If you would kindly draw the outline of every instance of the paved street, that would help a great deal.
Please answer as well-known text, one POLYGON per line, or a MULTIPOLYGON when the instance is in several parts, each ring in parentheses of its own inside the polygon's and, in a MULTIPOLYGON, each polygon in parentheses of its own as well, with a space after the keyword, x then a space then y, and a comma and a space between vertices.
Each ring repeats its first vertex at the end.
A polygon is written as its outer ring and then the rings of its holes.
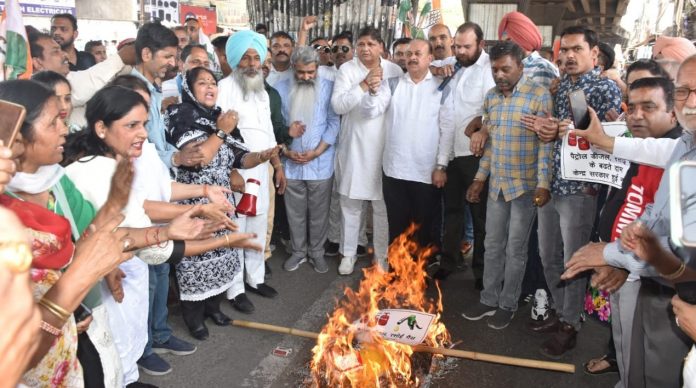
MULTIPOLYGON (((189 336, 179 312, 174 308, 169 317, 177 336, 198 344, 198 351, 190 356, 163 356, 172 363, 174 371, 166 376, 154 377, 141 374, 141 380, 162 387, 297 387, 307 376, 307 367, 313 342, 307 339, 235 327, 218 327, 209 322, 210 338, 200 343, 189 336), (278 346, 293 348, 293 352, 286 359, 270 354, 278 346)), ((268 282, 280 292, 279 298, 272 300, 264 299, 253 294, 249 296, 257 307, 253 315, 238 314, 227 302, 221 308, 234 319, 249 320, 313 331, 319 331, 344 286, 357 284, 362 274, 358 270, 350 277, 337 276, 338 259, 330 259, 330 272, 323 274, 316 274, 309 264, 304 264, 295 272, 284 272, 280 266, 287 255, 279 248, 269 262, 273 269, 273 278, 268 282)), ((618 379, 618 375, 590 376, 583 373, 582 364, 592 357, 602 355, 608 338, 608 330, 595 321, 590 319, 578 336, 578 347, 560 361, 575 364, 578 371, 573 375, 492 364, 467 360, 451 360, 447 362, 447 370, 438 374, 430 387, 471 387, 475 388, 512 387, 566 387, 612 387, 618 379)), ((470 322, 460 317, 463 305, 478 301, 478 292, 473 291, 473 282, 470 271, 452 276, 442 286, 444 301, 443 320, 450 331, 454 341, 462 340, 457 349, 544 360, 537 350, 544 338, 526 332, 525 325, 531 306, 522 307, 510 326, 502 331, 491 330, 484 321, 470 322)), ((358 266, 369 264, 369 259, 359 259, 358 266)))

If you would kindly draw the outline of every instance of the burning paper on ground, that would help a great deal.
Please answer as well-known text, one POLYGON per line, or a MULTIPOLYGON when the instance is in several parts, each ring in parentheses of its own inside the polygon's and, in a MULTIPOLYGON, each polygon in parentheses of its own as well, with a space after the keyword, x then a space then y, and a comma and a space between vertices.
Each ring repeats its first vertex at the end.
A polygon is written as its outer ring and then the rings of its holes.
POLYGON ((425 266, 431 250, 418 247, 412 240, 415 227, 411 227, 390 246, 389 263, 392 270, 386 273, 374 266, 364 270, 364 277, 357 290, 345 289, 345 297, 339 303, 320 333, 317 344, 313 349, 313 358, 311 364, 314 386, 347 387, 418 386, 418 379, 414 374, 412 359, 413 350, 411 345, 423 344, 435 347, 445 347, 449 342, 449 333, 440 319, 442 308, 441 295, 439 291, 436 300, 426 297, 426 277, 425 266))

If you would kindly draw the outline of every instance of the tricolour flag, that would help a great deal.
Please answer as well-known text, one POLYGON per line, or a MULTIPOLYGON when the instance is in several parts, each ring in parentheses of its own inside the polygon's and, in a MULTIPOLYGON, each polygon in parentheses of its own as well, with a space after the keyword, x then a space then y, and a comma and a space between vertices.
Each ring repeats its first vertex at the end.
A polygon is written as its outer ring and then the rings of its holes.
POLYGON ((18 0, 6 0, 4 9, 0 23, 0 62, 3 70, 0 75, 0 79, 5 80, 20 78, 27 79, 31 77, 32 73, 32 64, 29 45, 25 28, 23 23, 21 9, 18 0))

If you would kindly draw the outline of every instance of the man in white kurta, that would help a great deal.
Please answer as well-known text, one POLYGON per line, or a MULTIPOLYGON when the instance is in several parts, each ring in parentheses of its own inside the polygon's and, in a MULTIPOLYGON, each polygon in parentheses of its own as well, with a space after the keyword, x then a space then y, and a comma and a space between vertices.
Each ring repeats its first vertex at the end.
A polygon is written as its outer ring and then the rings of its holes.
MULTIPOLYGON (((271 117, 269 97, 264 87, 261 66, 267 53, 266 40, 261 35, 251 31, 239 31, 229 39, 226 46, 227 59, 234 72, 219 82, 217 104, 223 111, 234 110, 239 114, 238 128, 245 143, 251 152, 262 151, 276 146, 271 117)), ((248 290, 266 297, 273 297, 278 294, 274 289, 264 284, 265 269, 263 252, 245 249, 244 253, 243 270, 234 278, 232 286, 227 292, 228 299, 232 300, 233 306, 243 312, 249 313, 255 309, 245 294, 245 282, 248 290)), ((260 246, 265 246, 268 226, 267 215, 269 208, 269 184, 273 184, 267 162, 252 168, 239 171, 245 180, 256 179, 261 182, 257 199, 255 216, 240 216, 237 221, 241 232, 256 233, 260 246)), ((278 156, 274 156, 270 161, 275 170, 276 186, 280 194, 284 192, 285 178, 278 156)), ((241 199, 241 194, 236 194, 237 204, 241 199)))
POLYGON ((358 233, 364 200, 372 202, 373 210, 373 234, 375 253, 375 258, 378 262, 386 260, 387 253, 388 227, 386 209, 382 193, 382 155, 386 136, 383 128, 384 114, 371 118, 366 117, 360 106, 362 100, 370 97, 370 92, 375 93, 386 79, 402 75, 402 70, 398 65, 381 59, 381 38, 378 30, 368 27, 360 31, 357 43, 357 57, 341 66, 337 75, 331 102, 335 112, 343 117, 339 134, 335 171, 340 197, 342 215, 341 252, 344 256, 339 267, 339 274, 346 275, 352 273, 356 259, 358 240, 358 233))

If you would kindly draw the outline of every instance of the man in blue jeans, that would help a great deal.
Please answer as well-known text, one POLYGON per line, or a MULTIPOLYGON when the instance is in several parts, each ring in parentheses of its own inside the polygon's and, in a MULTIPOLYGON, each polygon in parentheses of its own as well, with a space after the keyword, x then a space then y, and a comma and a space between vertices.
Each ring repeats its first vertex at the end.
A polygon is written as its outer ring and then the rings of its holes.
POLYGON ((462 315, 469 320, 478 320, 488 316, 487 325, 494 329, 503 329, 509 325, 516 311, 526 264, 528 240, 536 212, 535 206, 542 206, 550 200, 549 185, 551 144, 546 144, 537 138, 534 132, 526 130, 520 116, 527 114, 541 116, 552 109, 551 96, 547 89, 523 75, 523 50, 514 42, 503 42, 490 49, 491 67, 496 86, 486 94, 483 107, 484 126, 490 137, 485 146, 483 155, 473 182, 467 191, 467 201, 474 203, 480 202, 485 180, 489 181, 486 224, 483 283, 479 304, 469 306, 462 315))
MULTIPOLYGON (((164 125, 161 112, 162 94, 160 88, 155 85, 155 79, 163 79, 167 67, 174 67, 178 44, 178 39, 172 31, 158 23, 149 23, 140 28, 135 42, 136 52, 136 64, 132 74, 146 81, 151 97, 147 126, 149 140, 154 143, 161 159, 167 167, 175 167, 194 157, 183 154, 165 140, 164 125)), ((149 265, 149 287, 148 342, 141 358, 138 363, 145 373, 152 375, 164 375, 171 372, 171 366, 157 354, 187 355, 196 351, 196 347, 173 336, 167 322, 168 311, 167 300, 169 285, 169 264, 149 265)))

